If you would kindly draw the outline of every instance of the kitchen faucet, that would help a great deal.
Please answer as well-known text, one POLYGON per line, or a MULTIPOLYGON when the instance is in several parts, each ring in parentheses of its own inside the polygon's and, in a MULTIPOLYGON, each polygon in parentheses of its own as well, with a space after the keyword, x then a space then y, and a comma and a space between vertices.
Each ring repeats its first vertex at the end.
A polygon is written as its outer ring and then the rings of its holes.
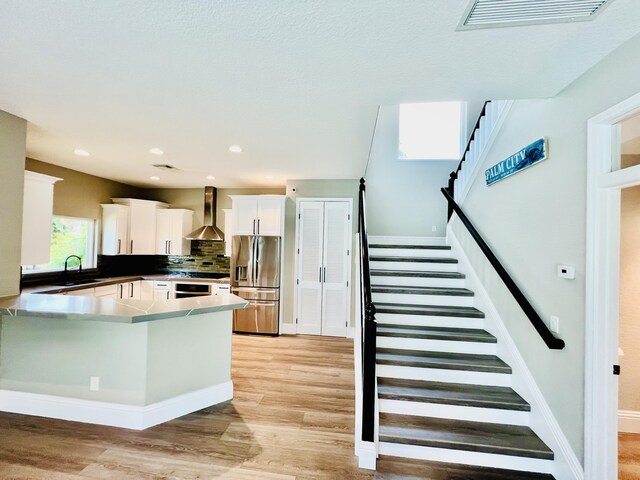
POLYGON ((82 260, 79 256, 75 255, 70 255, 65 259, 64 266, 64 274, 66 275, 68 272, 68 261, 72 258, 76 258, 79 262, 78 273, 82 273, 82 260))

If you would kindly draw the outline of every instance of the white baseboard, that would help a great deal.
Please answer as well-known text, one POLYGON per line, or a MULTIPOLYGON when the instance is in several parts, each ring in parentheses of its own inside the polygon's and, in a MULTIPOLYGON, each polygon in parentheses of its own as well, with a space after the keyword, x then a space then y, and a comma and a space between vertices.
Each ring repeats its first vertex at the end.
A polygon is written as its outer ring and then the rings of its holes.
POLYGON ((454 214, 447 227, 447 239, 452 248, 452 256, 458 259, 461 272, 465 274, 468 282, 467 286, 476 296, 478 308, 485 313, 485 328, 498 338, 499 356, 513 368, 511 384, 513 388, 531 404, 530 426, 536 433, 554 452, 555 456, 554 465, 556 478, 563 479, 584 480, 584 469, 541 392, 518 349, 502 320, 488 293, 485 289, 460 243, 451 228, 452 223, 458 216, 454 214))
POLYGON ((146 406, 135 406, 56 396, 5 390, 0 390, 0 411, 95 424, 111 426, 137 430, 142 430, 204 408, 233 399, 233 383, 229 381, 146 406))
POLYGON ((297 325, 294 323, 283 323, 281 326, 280 334, 284 334, 293 335, 297 334, 297 325))
POLYGON ((640 411, 618 410, 618 431, 625 433, 640 433, 640 411))

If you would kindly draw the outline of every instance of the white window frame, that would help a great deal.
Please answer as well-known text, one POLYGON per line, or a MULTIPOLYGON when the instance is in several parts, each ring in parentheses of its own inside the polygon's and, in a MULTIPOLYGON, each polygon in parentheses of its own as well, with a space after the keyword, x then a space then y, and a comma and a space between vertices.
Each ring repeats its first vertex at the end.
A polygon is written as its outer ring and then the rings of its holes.
MULTIPOLYGON (((87 251, 86 259, 92 260, 82 265, 83 269, 92 269, 97 268, 97 248, 98 228, 98 222, 92 218, 67 216, 63 215, 52 215, 52 221, 57 218, 61 219, 76 220, 91 222, 92 226, 88 228, 87 251)), ((53 269, 40 269, 24 270, 23 275, 34 275, 42 273, 62 272, 64 268, 55 268, 53 269)))
MULTIPOLYGON (((468 140, 468 102, 464 101, 460 101, 461 106, 460 111, 460 141, 459 154, 458 158, 448 158, 444 159, 440 158, 400 158, 400 108, 398 108, 398 143, 397 147, 398 153, 398 160, 401 161, 414 162, 418 161, 429 162, 443 161, 450 162, 459 161, 462 157, 466 148, 468 140)), ((411 102, 416 104, 423 103, 440 103, 438 102, 411 102)), ((451 100, 452 103, 457 100, 451 100)))

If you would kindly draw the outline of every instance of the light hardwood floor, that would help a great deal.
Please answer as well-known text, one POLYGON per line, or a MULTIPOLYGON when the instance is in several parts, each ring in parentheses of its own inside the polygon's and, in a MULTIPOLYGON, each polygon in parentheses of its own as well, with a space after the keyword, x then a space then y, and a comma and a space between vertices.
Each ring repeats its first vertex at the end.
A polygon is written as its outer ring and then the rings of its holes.
POLYGON ((382 458, 376 473, 358 469, 353 450, 354 392, 352 340, 317 337, 263 337, 235 335, 233 347, 233 376, 235 396, 233 401, 197 412, 142 432, 18 415, 0 413, 0 479, 7 479, 214 479, 308 480, 315 479, 373 479, 490 480, 521 478, 512 474, 488 473, 464 468, 382 458))
POLYGON ((620 433, 618 437, 619 439, 618 451, 619 467, 619 480, 640 480, 640 434, 620 433))

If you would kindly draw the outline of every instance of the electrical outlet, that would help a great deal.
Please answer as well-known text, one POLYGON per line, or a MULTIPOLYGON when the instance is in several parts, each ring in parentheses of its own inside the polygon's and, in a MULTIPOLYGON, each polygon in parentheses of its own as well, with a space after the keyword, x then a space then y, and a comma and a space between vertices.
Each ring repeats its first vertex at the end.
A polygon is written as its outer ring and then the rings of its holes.
POLYGON ((432 227, 432 232, 437 232, 437 227, 438 226, 434 225, 432 227))
POLYGON ((550 330, 555 333, 559 335, 559 317, 555 316, 556 315, 551 315, 550 318, 550 330))
POLYGON ((557 271, 558 277, 571 280, 575 279, 575 268, 571 266, 565 265, 558 265, 557 267, 557 271))
POLYGON ((90 391, 99 391, 100 385, 99 387, 100 382, 100 378, 98 377, 90 377, 90 387, 89 385, 90 391))

